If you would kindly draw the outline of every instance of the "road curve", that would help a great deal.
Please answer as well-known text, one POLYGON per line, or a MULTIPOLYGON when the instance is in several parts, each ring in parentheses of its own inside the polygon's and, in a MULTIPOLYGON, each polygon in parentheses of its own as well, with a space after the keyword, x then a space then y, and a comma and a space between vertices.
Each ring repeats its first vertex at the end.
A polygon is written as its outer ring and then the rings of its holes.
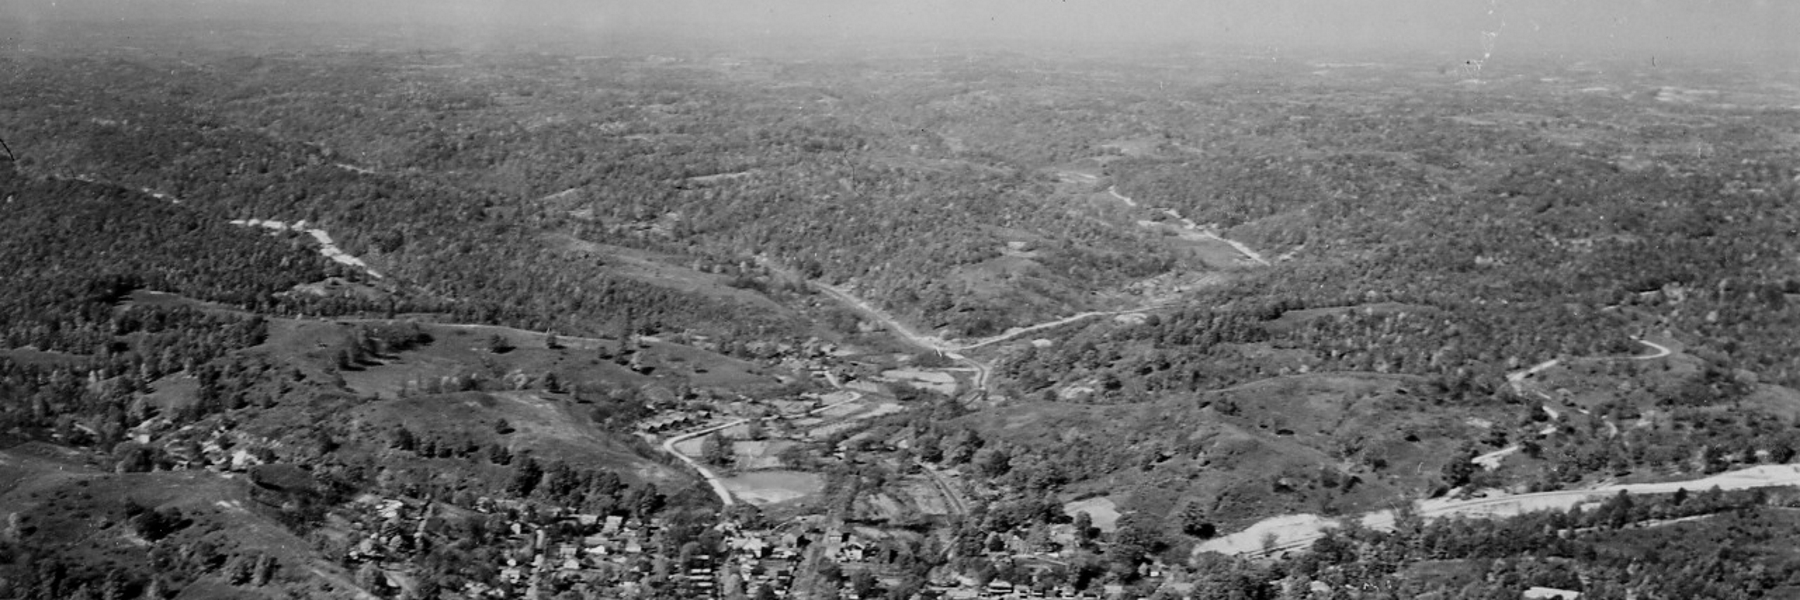
MULTIPOLYGON (((750 422, 751 418, 743 418, 675 435, 663 441, 661 445, 662 450, 682 461, 701 475, 726 507, 735 504, 735 500, 719 476, 705 465, 677 450, 675 445, 693 438, 709 434, 742 424, 750 422)), ((812 409, 807 414, 817 414, 842 405, 864 400, 863 393, 853 391, 854 398, 812 409)))
POLYGON ((721 479, 709 468, 690 457, 676 450, 674 446, 680 442, 745 423, 751 419, 745 418, 676 435, 663 441, 661 446, 664 451, 674 456, 692 468, 704 478, 725 506, 732 506, 735 501, 721 479))
POLYGON ((1673 350, 1666 346, 1640 338, 1633 338, 1636 342, 1651 347, 1656 351, 1651 354, 1628 357, 1632 360, 1649 360, 1666 357, 1672 354, 1673 350))
MULTIPOLYGON (((1505 378, 1516 394, 1523 394, 1526 390, 1526 379, 1537 373, 1559 365, 1563 359, 1551 359, 1522 370, 1508 373, 1505 378)), ((1669 356, 1674 353, 1672 349, 1661 344, 1640 338, 1632 337, 1634 341, 1651 348, 1653 352, 1649 354, 1624 357, 1605 357, 1589 360, 1651 360, 1669 356)), ((1539 390, 1530 390, 1546 400, 1554 400, 1551 396, 1539 390)))

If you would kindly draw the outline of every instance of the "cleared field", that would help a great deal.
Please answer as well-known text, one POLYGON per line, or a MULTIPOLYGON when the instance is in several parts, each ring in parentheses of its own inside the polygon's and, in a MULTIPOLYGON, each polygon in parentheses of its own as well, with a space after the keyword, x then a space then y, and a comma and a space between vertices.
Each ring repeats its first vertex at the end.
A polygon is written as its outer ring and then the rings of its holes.
POLYGON ((356 406, 349 416, 367 423, 379 431, 401 425, 418 435, 452 439, 492 440, 515 452, 529 450, 541 461, 564 461, 573 464, 604 466, 619 471, 622 477, 673 485, 686 482, 692 476, 679 469, 656 462, 648 457, 649 449, 634 442, 631 436, 601 429, 590 420, 583 405, 530 392, 465 392, 372 402, 356 406), (498 435, 496 424, 504 420, 513 431, 498 435))
POLYGON ((758 469, 772 469, 782 467, 782 462, 779 456, 785 450, 796 445, 795 442, 783 440, 764 440, 762 441, 741 441, 733 443, 733 450, 736 457, 736 464, 738 468, 751 470, 758 469))
POLYGON ((1072 516, 1083 511, 1090 516, 1094 526, 1108 533, 1115 531, 1120 514, 1116 503, 1108 497, 1097 497, 1066 503, 1063 508, 1064 513, 1072 516))
POLYGON ((820 474, 788 470, 752 471, 721 480, 735 497, 754 505, 763 506, 799 500, 818 493, 824 488, 824 478, 820 474))

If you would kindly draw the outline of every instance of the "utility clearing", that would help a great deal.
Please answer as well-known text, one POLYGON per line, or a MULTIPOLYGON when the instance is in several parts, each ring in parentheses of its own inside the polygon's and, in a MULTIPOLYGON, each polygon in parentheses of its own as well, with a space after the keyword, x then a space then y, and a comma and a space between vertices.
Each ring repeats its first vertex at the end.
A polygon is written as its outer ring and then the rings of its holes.
POLYGON ((336 245, 329 233, 322 229, 307 227, 307 222, 303 220, 290 224, 275 220, 250 219, 230 220, 233 225, 268 228, 277 232, 290 231, 302 232, 312 237, 320 246, 320 253, 335 262, 356 268, 376 278, 384 277, 380 273, 372 269, 361 259, 344 251, 336 245))

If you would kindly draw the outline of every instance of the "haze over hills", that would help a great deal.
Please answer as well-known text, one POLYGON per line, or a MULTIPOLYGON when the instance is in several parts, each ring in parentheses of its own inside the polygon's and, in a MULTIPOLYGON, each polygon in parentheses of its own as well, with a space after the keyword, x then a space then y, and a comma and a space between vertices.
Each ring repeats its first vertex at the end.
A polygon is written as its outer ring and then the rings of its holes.
POLYGON ((1800 89, 1794 86, 1787 4, 1471 2, 1145 2, 1127 9, 1094 3, 446 3, 154 2, 5 4, 0 134, 17 157, 0 170, 0 597, 791 598, 1088 597, 1514 597, 1537 587, 1594 597, 1781 597, 1797 589, 1782 573, 1795 572, 1792 460, 1800 446, 1800 262, 1800 89))

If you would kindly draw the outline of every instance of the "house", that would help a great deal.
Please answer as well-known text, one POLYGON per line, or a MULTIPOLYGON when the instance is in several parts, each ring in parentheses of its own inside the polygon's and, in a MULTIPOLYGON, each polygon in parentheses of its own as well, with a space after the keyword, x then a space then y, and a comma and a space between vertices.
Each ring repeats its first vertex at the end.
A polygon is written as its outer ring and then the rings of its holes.
POLYGON ((1570 590, 1566 590, 1539 586, 1535 586, 1526 590, 1522 593, 1522 597, 1526 600, 1577 600, 1582 597, 1582 593, 1570 590))
POLYGON ((763 558, 767 556, 770 549, 770 545, 760 537, 753 536, 745 537, 733 538, 730 543, 730 547, 736 552, 756 558, 763 558))
POLYGON ((602 532, 608 534, 615 534, 619 532, 623 526, 624 520, 623 516, 614 515, 610 515, 605 518, 604 523, 602 528, 602 532))
POLYGON ((382 519, 390 521, 394 521, 401 518, 402 512, 405 507, 404 503, 398 500, 389 499, 381 502, 377 508, 377 515, 382 519))
POLYGON ((838 560, 841 562, 863 562, 866 558, 867 548, 862 542, 853 540, 845 543, 840 546, 838 552, 838 560))

